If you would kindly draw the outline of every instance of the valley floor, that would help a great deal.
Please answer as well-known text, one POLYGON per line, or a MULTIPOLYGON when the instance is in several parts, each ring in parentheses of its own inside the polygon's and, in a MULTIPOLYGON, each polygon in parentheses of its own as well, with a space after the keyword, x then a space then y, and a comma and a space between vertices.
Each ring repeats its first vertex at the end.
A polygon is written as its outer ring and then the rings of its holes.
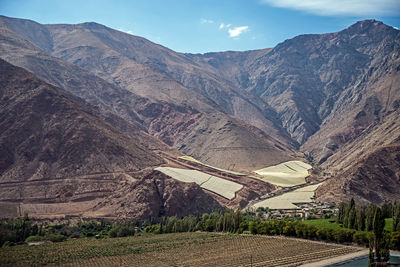
POLYGON ((356 247, 276 236, 245 235, 216 233, 197 233, 184 233, 153 235, 145 235, 121 238, 97 239, 91 238, 73 239, 59 243, 50 243, 33 246, 17 246, 0 249, 0 266, 41 266, 45 265, 70 266, 295 266, 360 251, 363 249, 356 247))

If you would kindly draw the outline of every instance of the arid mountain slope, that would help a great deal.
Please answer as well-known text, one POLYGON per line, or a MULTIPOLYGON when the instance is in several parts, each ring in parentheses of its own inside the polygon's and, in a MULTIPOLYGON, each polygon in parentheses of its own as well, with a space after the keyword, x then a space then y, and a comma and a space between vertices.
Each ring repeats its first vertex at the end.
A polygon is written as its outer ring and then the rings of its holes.
POLYGON ((359 22, 340 32, 324 34, 303 35, 284 41, 272 49, 243 52, 232 52, 212 53, 192 56, 201 61, 206 61, 211 65, 223 76, 235 83, 239 87, 258 96, 270 105, 278 115, 279 120, 290 135, 301 144, 307 141, 310 136, 317 132, 324 121, 339 104, 344 101, 348 91, 363 81, 371 68, 380 68, 380 62, 396 60, 398 56, 392 54, 398 52, 399 31, 378 21, 367 20, 359 22), (229 64, 235 64, 235 68, 228 68, 229 64))
POLYGON ((180 140, 177 147, 183 152, 212 165, 228 169, 243 170, 254 170, 286 161, 291 153, 285 146, 267 135, 262 131, 255 127, 250 127, 239 120, 218 114, 214 114, 207 117, 196 122, 192 130, 180 140), (191 146, 187 147, 188 142, 191 146))
MULTIPOLYGON (((360 21, 344 30, 335 33, 303 35, 284 41, 273 48, 253 51, 197 54, 186 54, 178 53, 139 37, 117 31, 96 23, 85 23, 74 25, 42 25, 32 21, 0 17, 0 57, 29 70, 45 80, 77 95, 100 109, 103 115, 113 125, 134 137, 123 125, 144 129, 167 144, 206 163, 239 170, 249 170, 291 159, 297 156, 293 151, 294 147, 305 153, 310 153, 325 172, 341 180, 345 177, 355 181, 361 176, 355 174, 358 169, 368 168, 366 158, 398 142, 400 125, 399 115, 400 101, 400 31, 375 20, 360 21)), ((381 201, 391 195, 384 189, 378 198, 363 195, 358 191, 352 192, 366 201, 381 201)), ((320 195, 343 197, 341 193, 329 195, 329 190, 322 190, 320 195)), ((385 166, 396 173, 397 165, 385 166)))
MULTIPOLYGON (((119 128, 124 131, 130 129, 122 122, 125 120, 138 129, 146 130, 152 134, 164 136, 167 141, 170 136, 168 132, 163 125, 166 124, 179 129, 179 125, 174 125, 177 123, 181 124, 185 121, 189 121, 198 113, 191 108, 178 107, 171 104, 150 101, 149 99, 143 98, 119 87, 111 84, 96 76, 72 64, 48 55, 42 50, 29 41, 16 34, 3 25, 0 25, 0 30, 2 38, 0 45, 0 56, 4 59, 18 66, 25 68, 47 82, 64 89, 84 99, 90 103, 98 107, 102 112, 107 114, 108 119, 114 126, 119 128), (173 121, 168 119, 166 115, 170 118, 178 117, 180 119, 173 121), (156 133, 154 129, 159 130, 156 133)), ((148 140, 141 134, 129 131, 126 133, 140 138, 143 137, 142 144, 153 149, 171 150, 161 143, 154 140, 148 140)), ((29 21, 28 25, 37 25, 29 21)))
POLYGON ((12 31, 40 47, 49 54, 77 65, 103 78, 108 81, 152 100, 161 100, 178 105, 189 106, 204 113, 219 111, 235 116, 263 130, 269 135, 284 142, 292 142, 285 131, 281 127, 274 111, 261 99, 238 89, 231 81, 222 78, 209 64, 193 61, 190 55, 178 53, 142 38, 111 29, 96 23, 85 23, 74 25, 42 25, 29 21, 14 23, 13 19, 2 17, 3 24, 12 31), (42 27, 41 31, 52 37, 45 39, 50 43, 44 44, 43 38, 28 34, 30 28, 36 31, 38 27, 42 27))
POLYGON ((24 70, 15 67, 1 59, 1 125, 2 163, 1 176, 3 181, 10 181, 49 178, 83 175, 96 172, 133 171, 161 164, 163 160, 135 141, 101 120, 91 112, 70 99, 67 95, 46 84, 24 70))
MULTIPOLYGON (((371 156, 374 151, 392 144, 398 140, 400 135, 399 105, 400 101, 400 31, 375 20, 368 20, 359 22, 340 32, 320 35, 302 35, 286 41, 271 50, 260 51, 212 53, 192 56, 198 60, 208 61, 223 76, 230 79, 242 88, 260 96, 274 108, 286 129, 294 139, 303 144, 301 150, 312 155, 325 171, 334 176, 346 177, 350 180, 361 178, 351 173, 357 170, 352 167, 356 164, 361 168, 370 168, 360 159, 371 156), (232 63, 236 67, 229 67, 232 63)), ((375 193, 380 197, 359 196, 360 191, 348 189, 346 194, 361 198, 365 201, 379 202, 392 196, 389 187, 397 180, 391 180, 387 188, 375 193)), ((338 200, 344 197, 338 187, 334 187, 336 177, 321 192, 321 199, 325 199, 322 192, 336 196, 328 198, 338 200)), ((396 172, 398 165, 386 166, 396 172)), ((387 179, 396 179, 393 175, 387 179)), ((369 188, 375 188, 372 183, 369 188)), ((396 199, 400 199, 398 194, 396 199)))
MULTIPOLYGON (((182 183, 163 174, 157 170, 146 174, 141 178, 133 182, 127 182, 114 189, 115 194, 111 195, 97 204, 94 208, 93 214, 105 216, 109 214, 114 214, 120 217, 130 217, 148 219, 164 216, 175 216, 198 215, 223 208, 217 201, 207 194, 195 183, 182 183)), ((88 211, 88 216, 92 213, 88 211)))
MULTIPOLYGON (((356 151, 365 153, 373 151, 379 146, 391 144, 400 134, 392 129, 400 128, 400 122, 398 118, 400 98, 400 32, 379 23, 376 29, 366 29, 368 36, 382 34, 385 30, 391 33, 386 35, 378 45, 367 41, 362 48, 371 59, 366 67, 366 71, 359 77, 354 85, 346 88, 339 94, 328 116, 324 119, 319 131, 315 134, 303 145, 304 149, 314 154, 318 162, 333 168, 337 168, 339 164, 339 157, 343 163, 343 153, 355 152, 349 162, 358 158, 356 151)), ((361 24, 356 26, 365 28, 369 25, 361 24)), ((350 27, 348 31, 355 30, 350 27)))
POLYGON ((97 110, 78 98, 38 79, 26 71, 0 59, 0 103, 0 200, 15 203, 22 203, 23 209, 34 215, 37 213, 43 215, 46 209, 56 211, 53 215, 74 214, 88 216, 126 216, 144 218, 149 215, 158 216, 161 208, 168 214, 189 214, 198 210, 193 203, 194 198, 210 204, 198 212, 220 206, 212 198, 204 193, 197 185, 180 183, 165 177, 156 172, 151 171, 152 167, 162 164, 164 160, 134 139, 105 122, 96 114, 97 110), (121 190, 132 197, 125 207, 137 213, 119 214, 108 199, 119 198, 121 190), (157 198, 143 197, 147 195, 158 195, 162 189, 163 195, 157 198), (149 171, 141 171, 149 167, 149 171), (176 206, 177 201, 180 205, 176 206))
POLYGON ((351 167, 326 183, 319 187, 316 193, 319 201, 336 201, 339 199, 343 201, 349 201, 352 197, 361 202, 367 202, 381 204, 386 201, 390 202, 399 200, 400 196, 400 142, 398 141, 390 145, 382 147, 354 162, 351 167))
MULTIPOLYGON (((190 131, 194 130, 195 123, 199 121, 213 120, 214 115, 229 120, 229 116, 215 109, 203 101, 204 97, 200 96, 195 92, 188 98, 202 103, 202 112, 195 109, 196 103, 186 102, 185 95, 181 95, 181 101, 177 104, 158 99, 160 92, 153 91, 153 100, 138 96, 122 87, 123 85, 111 84, 98 77, 76 66, 49 55, 39 48, 40 42, 32 39, 34 36, 27 35, 28 40, 23 38, 18 34, 26 34, 29 28, 46 27, 31 21, 26 21, 21 25, 14 26, 14 20, 1 16, 3 41, 0 47, 1 52, 0 56, 13 63, 28 69, 40 77, 77 95, 106 111, 121 117, 131 123, 139 122, 150 134, 157 137, 169 145, 179 148, 186 147, 185 152, 195 155, 203 155, 195 152, 201 149, 210 150, 216 145, 211 143, 204 145, 199 143, 185 142, 185 136, 195 135, 190 131), (37 46, 30 41, 36 41, 37 46)), ((251 148, 239 148, 231 162, 225 163, 220 166, 240 166, 249 171, 255 163, 256 166, 275 164, 278 158, 288 160, 293 158, 294 153, 289 150, 291 146, 284 142, 275 141, 281 144, 282 150, 271 145, 269 151, 265 150, 261 153, 251 153, 251 148), (246 166, 244 162, 252 163, 246 166)), ((243 122, 237 121, 241 126, 240 131, 234 132, 239 128, 235 127, 218 135, 224 139, 229 139, 233 136, 243 143, 253 131, 251 126, 243 122)), ((259 144, 252 147, 264 147, 263 143, 274 142, 269 136, 265 135, 258 138, 259 144)), ((208 157, 200 157, 199 160, 210 163, 216 163, 208 157)), ((116 34, 127 38, 124 33, 112 30, 116 34)), ((103 26, 95 24, 95 28, 104 28, 111 31, 103 26)), ((76 26, 81 30, 85 25, 76 26)), ((219 129, 209 129, 212 133, 219 129)), ((159 87, 151 86, 154 90, 159 87)), ((217 161, 222 163, 222 158, 217 161)), ((251 113, 247 116, 251 119, 251 113)))

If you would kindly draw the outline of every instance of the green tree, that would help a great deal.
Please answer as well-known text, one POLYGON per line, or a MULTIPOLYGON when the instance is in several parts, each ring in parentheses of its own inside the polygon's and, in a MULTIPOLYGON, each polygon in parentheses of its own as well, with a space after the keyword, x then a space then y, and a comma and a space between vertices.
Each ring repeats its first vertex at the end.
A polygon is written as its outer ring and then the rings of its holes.
POLYGON ((372 231, 373 227, 373 220, 376 208, 376 206, 374 205, 369 205, 366 211, 366 221, 365 230, 368 231, 372 231))
POLYGON ((385 219, 381 208, 377 207, 375 211, 374 217, 373 220, 373 238, 372 238, 374 250, 373 258, 378 262, 387 261, 389 257, 389 246, 388 242, 389 242, 387 235, 384 233, 385 219))
POLYGON ((348 225, 347 227, 351 229, 355 229, 356 227, 356 211, 355 207, 352 207, 349 212, 348 217, 348 225))
POLYGON ((238 232, 239 230, 240 225, 242 221, 243 220, 241 211, 239 210, 237 210, 234 215, 234 232, 238 232))
POLYGON ((395 232, 400 232, 400 204, 396 204, 395 207, 393 218, 392 230, 393 232, 397 231, 395 232))
POLYGON ((340 203, 339 208, 337 220, 337 223, 343 224, 344 222, 345 213, 346 207, 345 203, 341 202, 343 203, 340 203))
POLYGON ((385 202, 382 206, 382 213, 384 218, 392 218, 393 214, 393 207, 392 203, 388 202, 385 202))
POLYGON ((400 250, 400 233, 398 232, 392 232, 391 235, 391 239, 390 248, 396 250, 400 250))
POLYGON ((362 231, 364 231, 365 227, 366 214, 365 207, 360 207, 357 211, 356 222, 356 226, 357 230, 362 231))

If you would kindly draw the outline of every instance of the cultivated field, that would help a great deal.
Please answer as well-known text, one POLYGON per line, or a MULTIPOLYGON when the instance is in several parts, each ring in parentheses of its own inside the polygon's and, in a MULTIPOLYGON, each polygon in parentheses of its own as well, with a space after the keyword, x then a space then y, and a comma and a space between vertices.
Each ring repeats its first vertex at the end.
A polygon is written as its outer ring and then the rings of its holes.
MULTIPOLYGON (((319 228, 323 228, 338 229, 344 228, 343 225, 335 222, 330 222, 333 220, 332 219, 314 219, 310 220, 304 220, 303 222, 304 224, 313 225, 319 228)), ((385 225, 384 230, 390 232, 392 231, 392 224, 393 218, 386 218, 385 221, 385 225)))
POLYGON ((308 170, 312 168, 312 166, 308 164, 304 163, 300 161, 290 161, 258 170, 254 171, 254 172, 263 177, 261 178, 257 178, 263 181, 268 182, 275 185, 283 187, 290 187, 298 185, 305 184, 306 182, 305 178, 309 175, 308 170))
POLYGON ((235 198, 235 193, 244 187, 240 184, 221 178, 202 172, 195 170, 182 169, 178 168, 166 167, 159 167, 155 169, 177 180, 188 183, 193 182, 197 183, 201 187, 205 189, 220 195, 228 199, 232 199, 235 198))
POLYGON ((106 239, 79 239, 56 243, 45 244, 36 246, 19 246, 0 249, 0 266, 41 266, 45 265, 52 266, 294 266, 304 263, 308 263, 357 251, 361 248, 281 237, 210 233, 179 233, 177 234, 169 234, 106 239))
POLYGON ((246 176, 246 174, 241 173, 228 170, 212 166, 201 162, 192 157, 188 156, 182 156, 178 158, 181 159, 198 164, 215 170, 229 174, 235 175, 238 176, 246 176))
POLYGON ((295 209, 300 208, 293 203, 311 203, 314 196, 314 192, 321 183, 317 184, 303 187, 287 193, 258 202, 253 205, 255 208, 262 207, 268 207, 271 209, 295 209))

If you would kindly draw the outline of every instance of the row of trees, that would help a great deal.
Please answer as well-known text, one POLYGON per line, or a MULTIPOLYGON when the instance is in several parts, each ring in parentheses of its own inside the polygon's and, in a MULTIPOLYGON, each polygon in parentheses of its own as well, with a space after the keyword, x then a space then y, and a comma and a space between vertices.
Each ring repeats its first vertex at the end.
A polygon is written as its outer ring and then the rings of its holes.
MULTIPOLYGON (((282 235, 286 236, 341 243, 356 243, 368 247, 372 239, 374 249, 377 244, 380 257, 384 260, 385 251, 389 246, 394 249, 400 249, 400 233, 395 232, 391 233, 384 232, 378 225, 385 225, 384 216, 378 215, 377 219, 373 216, 371 230, 376 229, 381 229, 376 232, 358 231, 354 229, 338 228, 340 229, 332 229, 328 227, 319 227, 312 225, 306 224, 301 221, 292 219, 290 220, 272 220, 266 221, 261 219, 255 214, 247 213, 243 213, 239 211, 226 210, 200 216, 187 216, 182 218, 172 217, 162 218, 160 222, 149 225, 144 229, 145 231, 158 234, 163 233, 190 232, 198 231, 217 232, 223 232, 272 235, 282 235)), ((381 208, 376 208, 374 212, 382 213, 381 208)))
POLYGON ((23 218, 16 219, 12 219, 0 222, 0 246, 7 242, 12 242, 16 243, 25 241, 26 238, 32 235, 37 235, 43 233, 43 228, 37 225, 32 223, 32 222, 26 214, 23 218))
MULTIPOLYGON (((337 223, 342 224, 344 228, 355 229, 361 231, 373 231, 373 219, 376 211, 378 207, 371 204, 367 206, 363 205, 356 206, 354 199, 350 199, 352 200, 348 203, 341 203, 339 206, 339 211, 337 217, 337 223)), ((380 207, 382 214, 383 218, 393 218, 393 227, 392 231, 396 231, 400 232, 400 203, 385 203, 380 207)))
POLYGON ((352 229, 356 229, 362 231, 372 231, 369 237, 369 267, 375 262, 385 262, 389 260, 389 252, 390 248, 396 249, 400 249, 400 204, 384 203, 380 208, 374 205, 364 206, 356 206, 354 199, 353 199, 348 203, 340 203, 339 212, 337 218, 337 222, 343 224, 343 226, 352 229), (384 231, 386 218, 393 218, 392 233, 390 234, 384 231))
MULTIPOLYGON (((69 223, 53 225, 47 225, 35 223, 26 215, 22 218, 3 220, 0 221, 0 247, 26 242, 48 241, 59 242, 69 238, 92 237, 102 238, 109 237, 120 237, 135 235, 135 230, 141 227, 138 221, 117 221, 113 222, 104 220, 96 220, 82 221, 73 225, 69 223)), ((143 228, 151 223, 145 221, 143 228)))
POLYGON ((181 218, 175 216, 171 217, 165 217, 161 218, 160 222, 151 225, 146 227, 145 231, 149 232, 158 233, 165 233, 188 232, 199 231, 214 232, 227 232, 236 233, 243 232, 243 229, 240 229, 243 221, 243 215, 241 211, 225 210, 227 211, 216 211, 209 214, 206 213, 201 216, 188 216, 181 218))
POLYGON ((114 222, 102 220, 81 222, 76 225, 64 224, 44 227, 34 223, 26 215, 24 218, 0 221, 0 246, 7 241, 12 242, 48 240, 60 241, 68 237, 118 237, 132 235, 137 231, 143 230, 154 233, 190 232, 197 231, 243 233, 254 234, 281 235, 343 243, 348 243, 352 242, 364 245, 372 244, 375 258, 385 258, 386 248, 400 249, 400 204, 391 205, 387 203, 380 208, 372 205, 368 206, 357 206, 353 200, 348 203, 341 203, 336 221, 347 228, 333 229, 305 224, 295 218, 284 220, 276 220, 264 221, 257 213, 228 210, 217 211, 200 216, 172 217, 164 217, 157 221, 150 220, 142 222, 134 221, 124 221, 114 222), (393 215, 393 233, 386 233, 383 229, 385 223, 384 219, 393 215))

